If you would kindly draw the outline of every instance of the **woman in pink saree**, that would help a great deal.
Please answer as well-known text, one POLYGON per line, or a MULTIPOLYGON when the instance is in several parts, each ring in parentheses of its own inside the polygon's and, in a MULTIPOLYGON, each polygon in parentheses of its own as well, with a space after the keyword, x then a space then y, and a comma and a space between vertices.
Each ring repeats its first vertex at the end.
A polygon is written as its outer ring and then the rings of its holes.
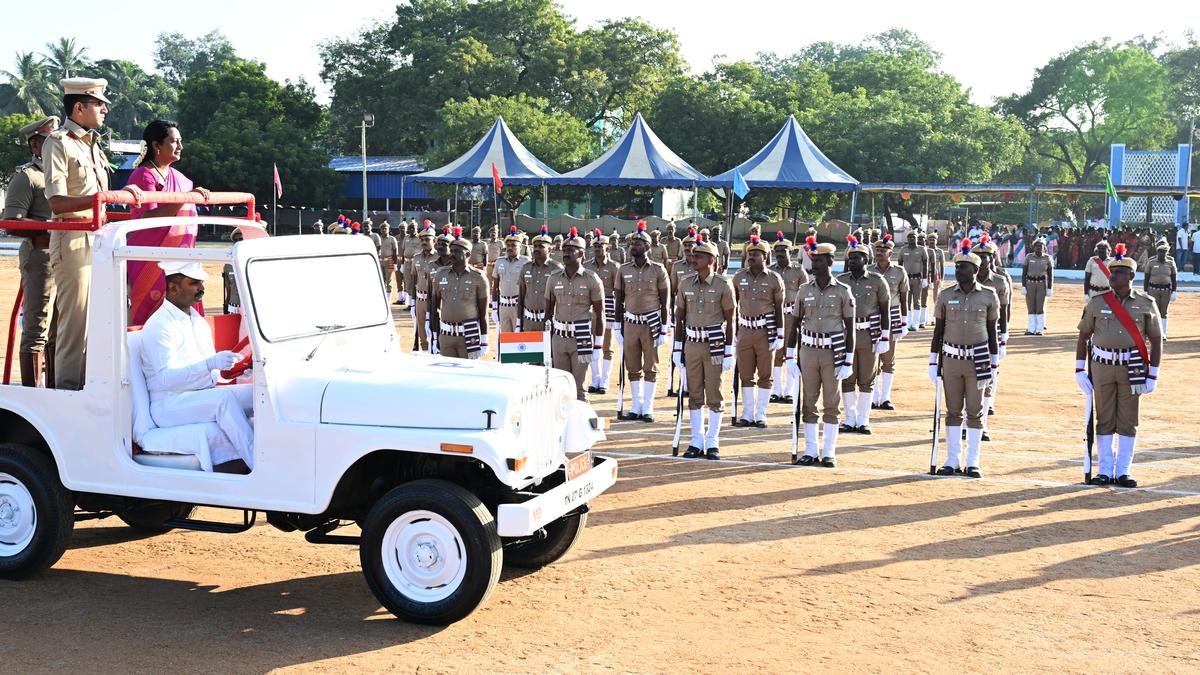
MULTIPOLYGON (((138 186, 145 193, 142 205, 131 208, 132 218, 195 216, 197 212, 194 204, 158 204, 153 202, 153 192, 198 192, 207 199, 210 192, 204 188, 194 186, 191 180, 171 166, 181 158, 183 144, 181 136, 175 123, 161 120, 155 120, 148 124, 143 134, 142 151, 127 184, 138 186)), ((156 262, 129 261, 127 265, 130 305, 129 325, 142 325, 161 304, 165 291, 165 275, 156 262)), ((197 233, 195 225, 179 225, 132 232, 128 237, 129 245, 169 247, 194 247, 197 233)), ((197 310, 203 315, 203 307, 198 305, 197 310)))

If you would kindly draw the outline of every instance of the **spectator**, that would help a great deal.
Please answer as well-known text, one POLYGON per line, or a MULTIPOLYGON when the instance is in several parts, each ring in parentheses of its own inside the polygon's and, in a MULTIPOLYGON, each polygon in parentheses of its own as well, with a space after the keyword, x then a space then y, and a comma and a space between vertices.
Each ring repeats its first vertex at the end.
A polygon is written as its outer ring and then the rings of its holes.
POLYGON ((1192 240, 1191 255, 1191 260, 1194 274, 1200 271, 1200 228, 1196 228, 1191 235, 1192 240))
POLYGON ((1177 265, 1177 269, 1181 271, 1185 269, 1189 258, 1190 244, 1190 228, 1188 223, 1183 223, 1177 226, 1176 236, 1175 255, 1177 265))

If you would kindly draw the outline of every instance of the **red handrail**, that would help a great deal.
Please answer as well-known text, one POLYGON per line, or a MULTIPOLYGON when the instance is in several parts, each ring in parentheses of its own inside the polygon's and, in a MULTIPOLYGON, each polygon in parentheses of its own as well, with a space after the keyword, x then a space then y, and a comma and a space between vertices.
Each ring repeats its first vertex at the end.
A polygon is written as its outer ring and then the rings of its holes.
MULTIPOLYGON (((92 219, 67 222, 26 220, 0 220, 0 229, 27 231, 95 231, 109 221, 130 219, 127 213, 114 212, 110 217, 105 208, 105 204, 134 204, 133 194, 124 190, 100 192, 92 196, 92 219)), ((216 205, 245 204, 247 208, 246 220, 256 221, 254 194, 242 192, 212 192, 206 200, 199 192, 144 192, 144 201, 159 204, 199 204, 216 205)), ((23 299, 23 287, 19 285, 7 332, 7 342, 2 384, 10 384, 17 315, 23 299)))

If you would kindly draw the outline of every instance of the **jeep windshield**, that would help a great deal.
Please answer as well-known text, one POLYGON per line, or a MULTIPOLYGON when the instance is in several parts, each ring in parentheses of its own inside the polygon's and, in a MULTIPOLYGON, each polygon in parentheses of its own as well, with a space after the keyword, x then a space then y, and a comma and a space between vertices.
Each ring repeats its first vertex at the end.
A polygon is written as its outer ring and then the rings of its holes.
POLYGON ((247 281, 252 301, 251 305, 264 340, 274 342, 383 325, 391 319, 381 282, 379 269, 374 257, 366 253, 283 258, 262 258, 250 260, 247 265, 247 281))

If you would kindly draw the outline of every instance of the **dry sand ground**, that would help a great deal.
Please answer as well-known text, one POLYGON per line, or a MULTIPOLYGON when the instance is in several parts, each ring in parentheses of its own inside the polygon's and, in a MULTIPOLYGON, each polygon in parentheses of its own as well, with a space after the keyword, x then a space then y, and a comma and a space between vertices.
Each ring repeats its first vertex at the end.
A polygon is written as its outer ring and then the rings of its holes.
MULTIPOLYGON (((312 545, 263 525, 240 537, 190 532, 141 539, 114 519, 78 525, 72 546, 55 569, 28 583, 0 582, 0 671, 261 671, 269 669, 506 672, 581 671, 1130 671, 1197 672, 1200 668, 1200 594, 1195 583, 1200 554, 1200 447, 1194 422, 1200 295, 1187 293, 1175 308, 1159 391, 1145 399, 1136 474, 1143 490, 1082 488, 1080 398, 1072 377, 1073 323, 1080 310, 1079 287, 1063 284, 1050 304, 1048 337, 1014 336, 1002 375, 992 442, 983 447, 984 480, 927 478, 932 391, 925 374, 928 330, 902 342, 895 412, 874 415, 875 435, 842 437, 838 470, 788 467, 787 409, 773 405, 769 430, 724 430, 721 462, 669 458, 671 398, 659 400, 659 424, 616 423, 602 449, 622 458, 622 481, 597 502, 581 545, 558 565, 524 576, 509 571, 486 605, 466 620, 441 630, 398 623, 381 610, 360 575, 355 549, 312 545)), ((11 298, 16 276, 14 258, 0 259, 0 298, 11 298)), ((597 408, 611 418, 615 396, 598 399, 597 408)), ((407 314, 397 320, 409 340, 407 314)))

